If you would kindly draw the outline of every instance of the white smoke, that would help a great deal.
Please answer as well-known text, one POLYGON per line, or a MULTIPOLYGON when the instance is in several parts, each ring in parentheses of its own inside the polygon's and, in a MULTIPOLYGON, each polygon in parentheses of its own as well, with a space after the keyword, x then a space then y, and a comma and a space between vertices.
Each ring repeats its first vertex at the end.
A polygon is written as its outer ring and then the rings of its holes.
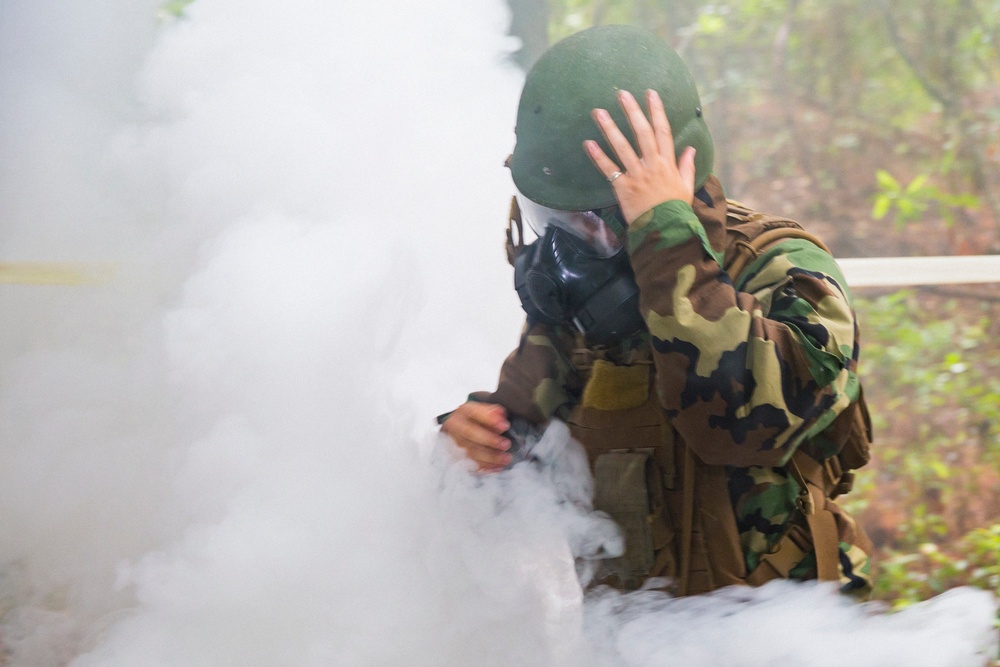
POLYGON ((491 387, 504 352, 516 342, 519 312, 500 244, 510 183, 501 165, 509 148, 520 77, 503 59, 515 46, 503 35, 507 19, 502 3, 453 0, 331 3, 314 0, 195 0, 184 20, 156 23, 157 2, 10 0, 0 4, 0 260, 110 262, 116 272, 108 284, 79 287, 0 286, 0 664, 25 665, 445 665, 768 665, 787 660, 824 666, 826 645, 855 664, 966 665, 988 649, 994 601, 985 593, 961 591, 893 617, 848 604, 823 587, 784 585, 674 602, 652 593, 582 599, 574 559, 616 539, 606 521, 586 511, 587 478, 558 424, 538 446, 543 463, 481 479, 437 441, 430 418, 462 401, 467 390, 491 387))

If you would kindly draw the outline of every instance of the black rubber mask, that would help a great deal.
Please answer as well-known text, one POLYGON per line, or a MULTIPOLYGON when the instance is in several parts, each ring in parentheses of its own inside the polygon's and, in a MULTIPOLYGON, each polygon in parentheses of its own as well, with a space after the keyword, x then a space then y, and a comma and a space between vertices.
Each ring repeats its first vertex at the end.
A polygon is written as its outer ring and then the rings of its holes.
POLYGON ((543 236, 521 250, 515 260, 515 288, 529 320, 575 328, 583 333, 589 345, 612 345, 645 327, 639 309, 639 292, 625 249, 621 248, 609 256, 599 252, 585 241, 559 227, 549 226, 543 236))

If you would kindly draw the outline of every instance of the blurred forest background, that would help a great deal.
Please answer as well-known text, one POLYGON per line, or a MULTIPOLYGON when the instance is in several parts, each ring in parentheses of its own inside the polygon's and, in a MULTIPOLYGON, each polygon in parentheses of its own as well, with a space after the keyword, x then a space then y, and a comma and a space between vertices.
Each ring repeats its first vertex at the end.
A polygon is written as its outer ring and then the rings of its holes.
MULTIPOLYGON (((680 52, 694 73, 716 144, 716 171, 729 195, 763 211, 790 216, 824 238, 839 257, 1000 253, 1000 0, 511 0, 511 31, 524 45, 514 58, 527 68, 550 43, 592 25, 629 22, 655 31, 680 52)), ((844 501, 866 526, 877 546, 878 597, 900 607, 966 583, 1000 592, 1000 318, 1000 282, 988 285, 855 291, 863 341, 861 370, 876 429, 875 460, 861 472, 855 491, 844 501)))

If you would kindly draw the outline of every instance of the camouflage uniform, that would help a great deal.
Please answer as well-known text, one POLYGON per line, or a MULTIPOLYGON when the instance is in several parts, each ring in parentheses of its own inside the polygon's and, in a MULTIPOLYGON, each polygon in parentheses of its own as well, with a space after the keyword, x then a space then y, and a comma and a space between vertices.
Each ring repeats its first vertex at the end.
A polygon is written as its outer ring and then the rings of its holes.
MULTIPOLYGON (((858 331, 844 278, 830 255, 806 240, 789 239, 764 252, 742 274, 736 287, 723 267, 746 216, 727 215, 727 203, 717 179, 710 177, 692 205, 676 200, 661 204, 635 220, 627 231, 627 248, 640 292, 640 307, 648 329, 612 350, 588 351, 619 367, 647 364, 652 368, 651 391, 664 422, 668 450, 661 465, 666 497, 657 510, 665 516, 654 537, 658 555, 649 575, 676 576, 685 556, 677 518, 683 501, 670 495, 697 479, 702 488, 725 498, 726 516, 702 503, 692 539, 701 545, 707 574, 681 592, 699 592, 734 583, 760 583, 778 575, 803 579, 816 577, 816 562, 808 542, 788 571, 753 577, 762 559, 785 536, 804 527, 796 503, 802 488, 787 468, 794 451, 801 449, 820 461, 834 452, 823 431, 858 397, 858 331), (733 558, 713 534, 729 530, 740 554, 733 558)), ((528 323, 519 347, 504 362, 497 391, 471 394, 471 400, 503 404, 510 413, 540 424, 554 417, 574 423, 585 400, 587 378, 580 370, 578 345, 572 332, 558 327, 528 323)), ((838 530, 840 580, 845 590, 867 591, 870 543, 851 518, 831 503, 838 530)), ((638 411, 643 395, 629 405, 638 411)))

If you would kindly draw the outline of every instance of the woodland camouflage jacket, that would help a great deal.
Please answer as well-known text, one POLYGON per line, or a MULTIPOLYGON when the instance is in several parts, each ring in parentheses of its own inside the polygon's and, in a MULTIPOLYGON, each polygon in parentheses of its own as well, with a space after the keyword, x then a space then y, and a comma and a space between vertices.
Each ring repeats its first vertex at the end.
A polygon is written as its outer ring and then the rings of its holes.
MULTIPOLYGON (((806 240, 790 239, 765 252, 744 271, 737 287, 721 266, 732 239, 727 229, 727 204, 718 181, 712 176, 695 199, 693 208, 680 200, 662 203, 632 223, 627 232, 627 247, 640 291, 640 308, 649 329, 608 354, 624 361, 638 348, 651 347, 659 399, 672 425, 705 464, 724 466, 748 572, 782 535, 795 507, 798 486, 782 467, 800 445, 821 450, 824 438, 815 438, 859 393, 856 369, 859 349, 856 322, 844 278, 830 255, 806 240)), ((505 361, 496 391, 471 394, 473 400, 503 404, 511 413, 540 424, 553 417, 566 419, 581 397, 582 381, 570 358, 576 341, 572 332, 543 324, 526 326, 520 345, 505 361)), ((864 555, 842 542, 842 555, 854 563, 857 572, 866 568, 864 555)), ((809 563, 803 563, 798 574, 806 575, 809 563)))

